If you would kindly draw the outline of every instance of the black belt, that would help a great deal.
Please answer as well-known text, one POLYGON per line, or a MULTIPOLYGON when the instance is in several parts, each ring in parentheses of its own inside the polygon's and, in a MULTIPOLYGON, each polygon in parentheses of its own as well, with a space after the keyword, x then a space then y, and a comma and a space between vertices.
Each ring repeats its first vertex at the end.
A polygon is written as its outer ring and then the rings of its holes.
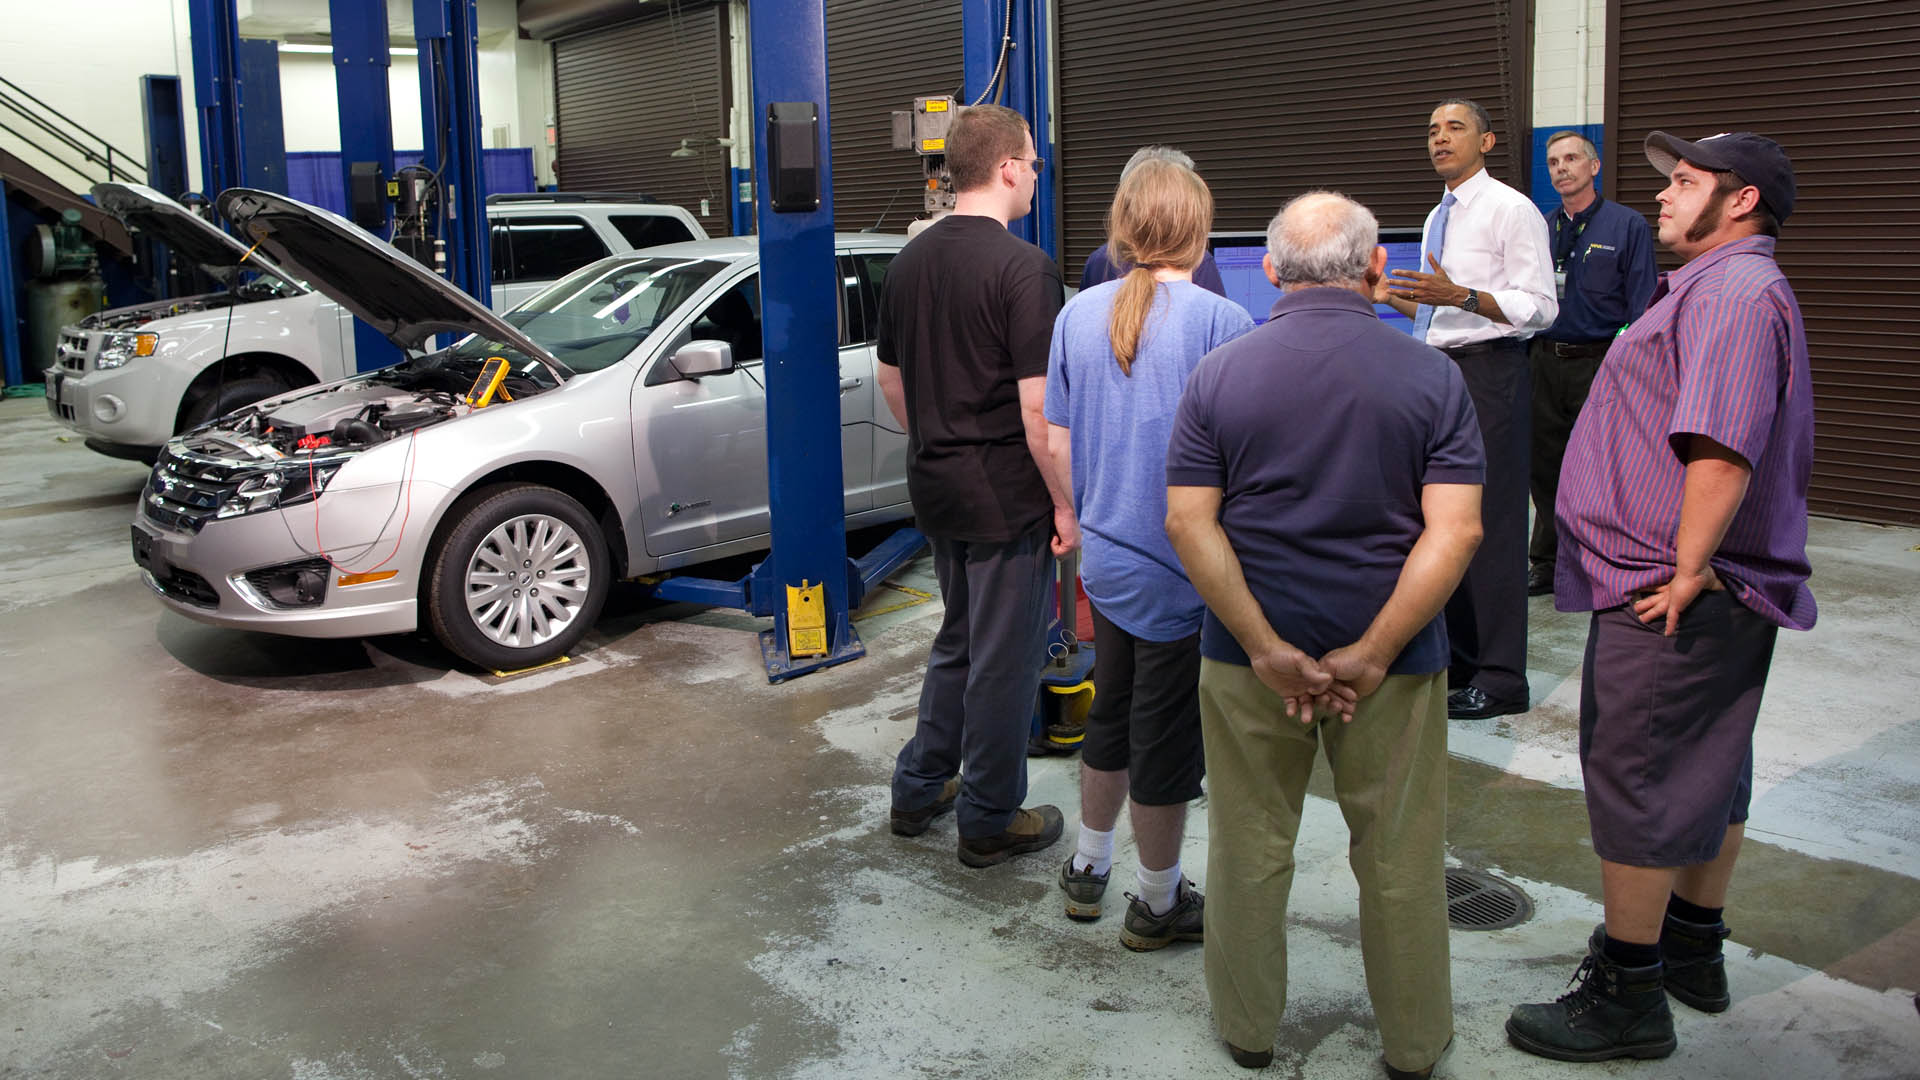
POLYGON ((1583 358, 1595 356, 1604 356, 1610 345, 1611 341, 1587 342, 1567 342, 1543 340, 1543 344, 1549 346, 1556 357, 1567 358, 1583 358))
POLYGON ((1442 351, 1457 359, 1485 356, 1490 355, 1495 349, 1524 351, 1526 347, 1525 340, 1504 336, 1496 339, 1442 348, 1442 351))

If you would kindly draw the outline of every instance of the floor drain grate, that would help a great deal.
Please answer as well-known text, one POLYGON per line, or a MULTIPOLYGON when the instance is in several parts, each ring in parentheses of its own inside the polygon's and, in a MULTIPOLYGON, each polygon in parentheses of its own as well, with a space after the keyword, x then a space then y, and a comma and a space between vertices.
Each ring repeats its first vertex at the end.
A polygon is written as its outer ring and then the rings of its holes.
POLYGON ((1449 923, 1452 928, 1463 930, 1492 930, 1513 927, 1531 917, 1533 910, 1532 902, 1514 885, 1484 872, 1460 868, 1446 870, 1449 923))

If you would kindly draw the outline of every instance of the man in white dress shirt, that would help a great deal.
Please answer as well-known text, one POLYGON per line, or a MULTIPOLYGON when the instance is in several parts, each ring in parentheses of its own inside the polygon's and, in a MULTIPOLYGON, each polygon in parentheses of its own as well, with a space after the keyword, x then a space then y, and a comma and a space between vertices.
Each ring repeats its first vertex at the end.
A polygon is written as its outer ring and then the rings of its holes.
POLYGON ((1487 174, 1483 159, 1496 142, 1486 110, 1470 100, 1450 99, 1431 113, 1427 137, 1428 156, 1447 187, 1441 203, 1427 217, 1422 242, 1426 272, 1397 271, 1383 280, 1375 296, 1414 319, 1416 336, 1450 355, 1461 370, 1475 408, 1487 459, 1482 511, 1484 540, 1444 613, 1452 649, 1448 714, 1455 718, 1481 718, 1527 711, 1530 703, 1526 674, 1526 603, 1531 391, 1526 339, 1552 324, 1558 311, 1549 238, 1543 217, 1527 196, 1487 174))

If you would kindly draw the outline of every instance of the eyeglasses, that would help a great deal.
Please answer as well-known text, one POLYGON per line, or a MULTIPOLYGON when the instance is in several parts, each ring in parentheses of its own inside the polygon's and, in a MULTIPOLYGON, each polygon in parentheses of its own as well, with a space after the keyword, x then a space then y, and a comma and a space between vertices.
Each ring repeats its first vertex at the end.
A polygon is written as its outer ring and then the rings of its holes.
POLYGON ((1046 160, 1044 157, 1037 157, 1031 158, 1013 158, 1007 160, 1016 161, 1029 162, 1033 171, 1037 173, 1043 170, 1046 160))

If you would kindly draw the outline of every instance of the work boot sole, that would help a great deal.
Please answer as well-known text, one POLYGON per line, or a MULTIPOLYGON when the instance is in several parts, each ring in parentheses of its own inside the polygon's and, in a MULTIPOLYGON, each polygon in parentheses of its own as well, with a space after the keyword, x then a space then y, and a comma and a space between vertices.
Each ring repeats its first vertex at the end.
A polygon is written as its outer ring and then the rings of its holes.
POLYGON ((1059 840, 1058 835, 1047 837, 1043 835, 1032 840, 1020 841, 992 852, 977 852, 963 845, 958 848, 958 858, 964 864, 973 868, 984 868, 1002 863, 1015 856, 1046 849, 1059 840))
POLYGON ((1510 1043, 1521 1050, 1550 1059, 1572 1062, 1594 1062, 1624 1057, 1640 1059, 1658 1059, 1668 1057, 1677 1047, 1677 1037, 1671 1036, 1661 1041, 1633 1044, 1618 1044, 1589 1051, 1572 1050, 1539 1042, 1517 1030, 1513 1022, 1509 1020, 1505 1029, 1510 1043))
POLYGON ((1204 932, 1173 933, 1165 936, 1147 937, 1133 933, 1123 928, 1120 934, 1122 945, 1135 952, 1146 952, 1155 951, 1178 941, 1204 942, 1204 932))
POLYGON ((1731 999, 1730 994, 1711 998, 1699 995, 1672 983, 1666 983, 1665 988, 1667 993, 1676 1000, 1699 1011, 1712 1014, 1724 1012, 1730 1007, 1731 999))

